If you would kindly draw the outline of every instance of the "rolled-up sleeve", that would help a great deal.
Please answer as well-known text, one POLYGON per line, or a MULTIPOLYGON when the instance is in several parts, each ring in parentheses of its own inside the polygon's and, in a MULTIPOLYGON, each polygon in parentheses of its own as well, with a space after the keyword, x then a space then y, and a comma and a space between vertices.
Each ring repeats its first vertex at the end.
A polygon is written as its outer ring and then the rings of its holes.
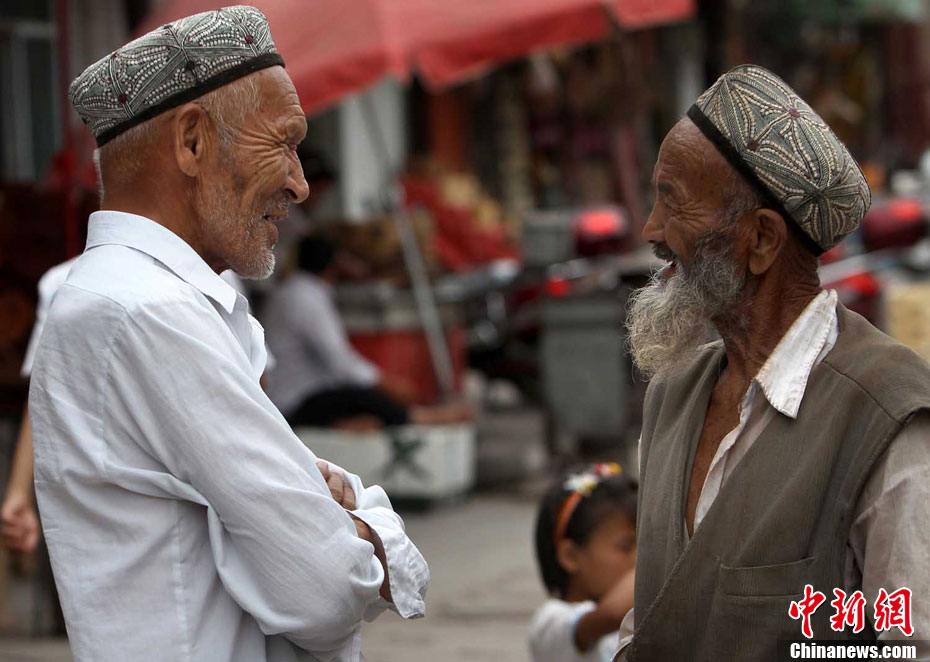
POLYGON ((388 577, 393 602, 389 603, 382 599, 370 607, 365 616, 366 620, 372 620, 385 609, 391 609, 405 619, 425 616, 425 595, 431 578, 427 563, 415 545, 406 534, 403 521, 392 508, 388 496, 380 486, 365 487, 359 477, 332 463, 327 462, 331 470, 341 473, 348 481, 356 495, 356 509, 351 513, 369 526, 379 537, 384 548, 388 572, 388 577))
MULTIPOLYGON (((109 399, 119 409, 115 421, 174 477, 191 486, 194 497, 206 506, 211 547, 220 579, 234 600, 256 620, 265 635, 280 634, 324 660, 352 643, 364 617, 378 601, 384 572, 371 544, 359 538, 348 513, 333 499, 317 468, 314 455, 296 438, 248 370, 248 363, 230 352, 240 351, 224 324, 200 308, 181 303, 131 312, 111 345, 109 399)), ((389 547, 400 548, 391 538, 398 529, 380 525, 392 518, 375 505, 374 515, 364 512, 389 547)))

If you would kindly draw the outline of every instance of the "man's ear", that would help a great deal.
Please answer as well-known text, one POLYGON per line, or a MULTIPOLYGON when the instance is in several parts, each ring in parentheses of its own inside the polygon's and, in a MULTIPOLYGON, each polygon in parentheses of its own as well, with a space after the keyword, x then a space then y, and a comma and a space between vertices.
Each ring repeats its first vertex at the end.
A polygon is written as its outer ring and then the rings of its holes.
POLYGON ((751 233, 748 251, 748 268, 753 275, 759 275, 769 270, 786 244, 788 236, 788 230, 785 219, 776 211, 765 208, 761 208, 754 211, 752 215, 751 233))
POLYGON ((579 563, 578 554, 579 550, 578 546, 570 539, 564 538, 557 543, 556 552, 557 562, 567 574, 573 574, 578 571, 579 563))
POLYGON ((171 123, 175 159, 180 170, 189 177, 195 177, 199 175, 204 165, 205 157, 212 135, 209 117, 203 107, 195 103, 187 103, 177 109, 171 123))

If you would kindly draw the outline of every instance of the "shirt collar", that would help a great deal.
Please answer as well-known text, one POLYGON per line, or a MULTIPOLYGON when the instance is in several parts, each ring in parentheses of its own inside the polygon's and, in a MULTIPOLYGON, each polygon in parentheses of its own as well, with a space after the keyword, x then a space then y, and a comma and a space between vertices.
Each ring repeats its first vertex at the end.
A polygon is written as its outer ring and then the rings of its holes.
POLYGON ((817 363, 831 336, 836 334, 837 324, 837 293, 831 290, 822 292, 812 300, 787 331, 754 379, 771 405, 781 413, 792 418, 796 418, 813 367, 817 363))
POLYGON ((87 241, 87 249, 102 245, 111 244, 127 246, 153 257, 182 279, 219 304, 226 312, 231 314, 238 297, 237 291, 215 273, 189 244, 165 227, 146 217, 119 211, 106 210, 92 213, 89 218, 87 241))

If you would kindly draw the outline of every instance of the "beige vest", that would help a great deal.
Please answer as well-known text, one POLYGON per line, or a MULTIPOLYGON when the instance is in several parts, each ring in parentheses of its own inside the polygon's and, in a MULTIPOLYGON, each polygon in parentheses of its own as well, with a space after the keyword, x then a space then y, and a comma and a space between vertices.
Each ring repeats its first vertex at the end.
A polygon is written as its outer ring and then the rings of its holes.
POLYGON ((788 603, 801 597, 805 582, 828 596, 813 618, 815 640, 852 636, 831 631, 829 623, 833 587, 842 588, 848 535, 857 500, 875 463, 908 419, 918 410, 930 408, 930 367, 920 357, 875 329, 860 316, 838 306, 840 332, 834 348, 812 372, 796 419, 777 414, 735 469, 689 543, 685 544, 683 530, 688 481, 709 400, 725 355, 720 341, 707 347, 689 368, 670 380, 654 379, 647 392, 641 441, 641 472, 635 600, 636 632, 627 659, 638 661, 778 660, 779 641, 801 640, 801 623, 788 617, 788 603))

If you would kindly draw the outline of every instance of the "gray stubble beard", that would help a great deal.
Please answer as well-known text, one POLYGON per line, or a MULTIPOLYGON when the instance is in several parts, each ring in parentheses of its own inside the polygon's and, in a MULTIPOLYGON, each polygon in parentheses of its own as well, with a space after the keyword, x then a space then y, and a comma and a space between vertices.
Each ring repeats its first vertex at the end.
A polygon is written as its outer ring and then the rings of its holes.
POLYGON ((198 212, 206 226, 207 233, 227 245, 225 252, 230 263, 228 267, 242 278, 256 280, 266 279, 271 276, 275 268, 276 260, 272 247, 264 245, 261 219, 248 216, 230 202, 237 197, 232 195, 222 196, 218 190, 200 191, 197 201, 198 212), (263 245, 253 252, 245 255, 247 245, 258 244, 260 241, 263 245))

